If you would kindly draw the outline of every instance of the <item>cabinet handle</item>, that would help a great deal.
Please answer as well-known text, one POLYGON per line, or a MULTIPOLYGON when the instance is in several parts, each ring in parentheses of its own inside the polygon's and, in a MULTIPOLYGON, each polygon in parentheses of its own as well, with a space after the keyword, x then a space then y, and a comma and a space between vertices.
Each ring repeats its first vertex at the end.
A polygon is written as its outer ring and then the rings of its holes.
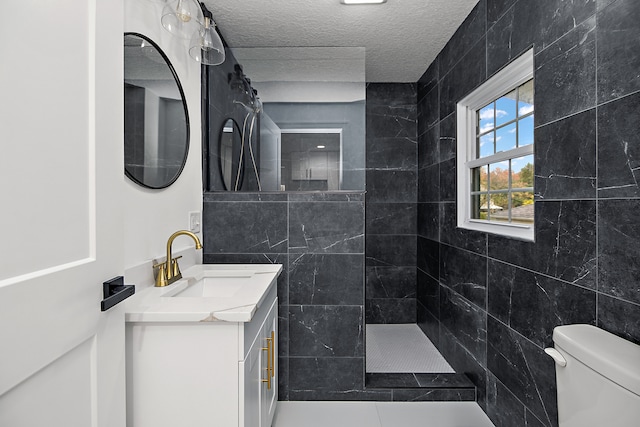
POLYGON ((263 384, 264 383, 267 383, 267 389, 270 390, 271 388, 271 377, 267 371, 267 379, 262 379, 263 384))
POLYGON ((270 371, 271 377, 275 377, 275 368, 274 370, 275 364, 275 356, 276 358, 275 351, 275 331, 271 331, 271 362, 270 371))
POLYGON ((271 388, 272 369, 273 345, 273 334, 272 337, 266 338, 267 342, 267 347, 263 347, 262 350, 267 352, 267 369, 266 367, 267 375, 267 379, 262 379, 263 383, 267 382, 267 389, 270 390, 271 388))

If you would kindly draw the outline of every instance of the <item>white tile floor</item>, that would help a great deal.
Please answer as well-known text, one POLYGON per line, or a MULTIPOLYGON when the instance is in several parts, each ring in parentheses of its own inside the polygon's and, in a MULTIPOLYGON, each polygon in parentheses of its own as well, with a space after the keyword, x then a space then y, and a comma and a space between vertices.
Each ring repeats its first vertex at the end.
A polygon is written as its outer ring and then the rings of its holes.
POLYGON ((324 402, 296 402, 279 402, 272 427, 495 427, 475 402, 324 402))
POLYGON ((372 373, 451 373, 455 372, 433 344, 416 324, 367 324, 366 329, 366 371, 372 373))

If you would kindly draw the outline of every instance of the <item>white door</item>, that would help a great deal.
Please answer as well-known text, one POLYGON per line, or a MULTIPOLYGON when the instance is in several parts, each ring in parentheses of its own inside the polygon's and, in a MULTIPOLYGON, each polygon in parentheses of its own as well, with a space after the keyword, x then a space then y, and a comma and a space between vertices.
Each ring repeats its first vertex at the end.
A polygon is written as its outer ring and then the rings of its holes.
POLYGON ((38 426, 59 427, 122 427, 125 421, 124 341, 124 318, 121 305, 101 313, 102 282, 123 274, 120 190, 123 184, 122 2, 113 0, 3 1, 0 32, 0 285, 0 427, 38 426))

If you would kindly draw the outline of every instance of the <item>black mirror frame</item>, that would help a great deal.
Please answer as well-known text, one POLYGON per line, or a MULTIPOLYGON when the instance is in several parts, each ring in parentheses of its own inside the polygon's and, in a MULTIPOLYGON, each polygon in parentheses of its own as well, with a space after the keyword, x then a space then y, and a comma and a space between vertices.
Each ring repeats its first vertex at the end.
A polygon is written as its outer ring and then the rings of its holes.
POLYGON ((179 178, 183 171, 187 161, 190 149, 190 123, 187 102, 181 82, 171 62, 160 46, 148 37, 140 33, 134 32, 125 32, 123 37, 129 36, 133 36, 141 38, 150 43, 158 52, 162 57, 169 68, 176 83, 181 97, 185 115, 186 136, 185 153, 179 169, 173 178, 168 181, 166 185, 158 186, 152 186, 144 183, 137 179, 127 170, 125 164, 125 175, 135 183, 143 187, 150 189, 163 189, 172 185, 179 178))

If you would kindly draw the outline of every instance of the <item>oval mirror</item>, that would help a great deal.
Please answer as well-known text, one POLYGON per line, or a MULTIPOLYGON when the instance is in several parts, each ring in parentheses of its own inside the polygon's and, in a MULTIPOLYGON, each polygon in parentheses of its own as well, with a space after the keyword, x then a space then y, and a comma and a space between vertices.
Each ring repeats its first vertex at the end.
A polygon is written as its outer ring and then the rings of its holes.
POLYGON ((220 131, 219 143, 220 151, 219 155, 222 178, 226 190, 239 191, 242 185, 244 169, 243 160, 244 153, 243 152, 241 133, 238 125, 233 119, 229 118, 224 122, 220 131))
POLYGON ((184 92, 174 69, 164 52, 148 37, 135 33, 124 33, 124 106, 125 118, 124 122, 125 174, 135 182, 147 188, 158 189, 167 187, 176 181, 183 169, 187 158, 189 146, 189 120, 184 92))

